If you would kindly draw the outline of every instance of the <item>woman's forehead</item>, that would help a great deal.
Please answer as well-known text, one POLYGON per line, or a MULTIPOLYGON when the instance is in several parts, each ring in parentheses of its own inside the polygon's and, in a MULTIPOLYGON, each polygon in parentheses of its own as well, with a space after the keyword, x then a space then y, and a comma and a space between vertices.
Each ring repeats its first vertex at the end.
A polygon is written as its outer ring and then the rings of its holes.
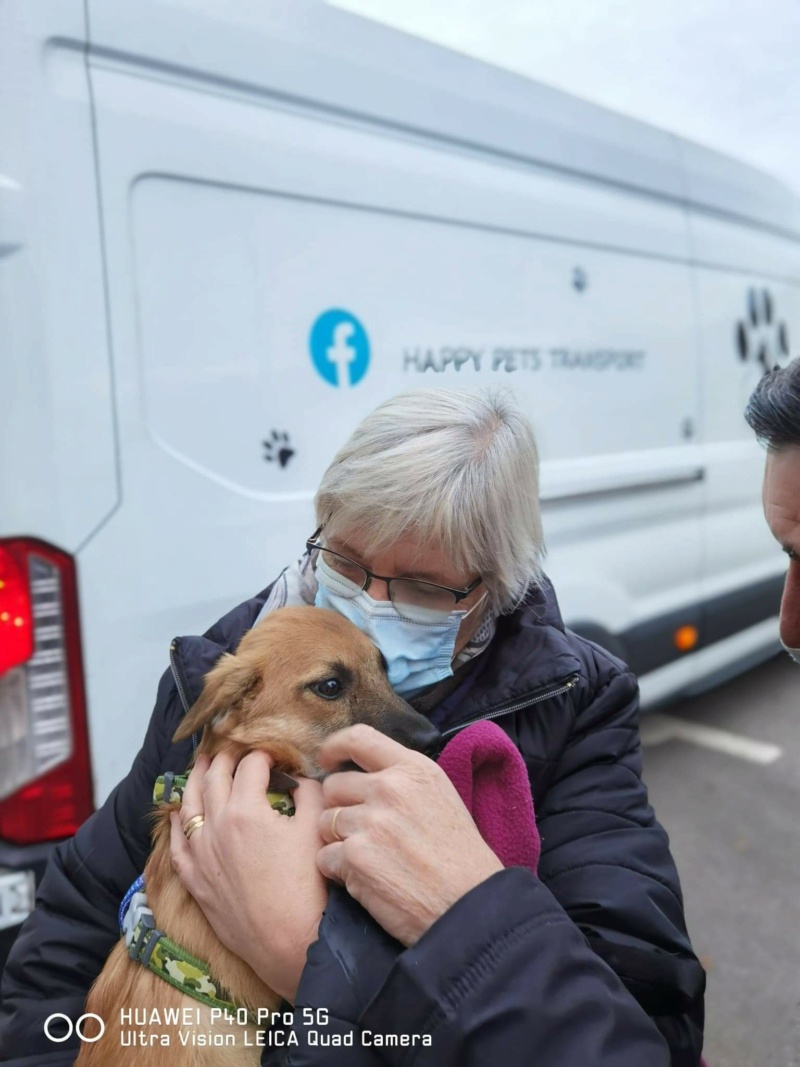
POLYGON ((462 571, 439 543, 434 540, 421 541, 412 531, 400 535, 388 545, 374 545, 362 531, 337 530, 328 537, 330 546, 343 552, 372 571, 389 576, 406 574, 444 584, 453 583, 457 586, 465 580, 462 571))

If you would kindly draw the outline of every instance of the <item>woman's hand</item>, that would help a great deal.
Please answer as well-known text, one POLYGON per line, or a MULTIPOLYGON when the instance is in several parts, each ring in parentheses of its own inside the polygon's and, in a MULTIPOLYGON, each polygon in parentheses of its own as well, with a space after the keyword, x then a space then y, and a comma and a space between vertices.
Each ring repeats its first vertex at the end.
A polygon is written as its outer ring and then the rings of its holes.
POLYGON ((447 776, 431 759, 407 749, 368 726, 361 724, 339 731, 324 743, 318 760, 330 770, 350 759, 369 773, 343 772, 330 775, 321 786, 326 808, 319 821, 326 844, 319 853, 317 862, 322 873, 344 884, 350 894, 362 904, 385 930, 406 946, 413 945, 431 925, 465 893, 504 867, 480 835, 471 817, 447 776))
POLYGON ((316 940, 321 915, 327 903, 327 886, 314 861, 322 843, 318 827, 323 808, 321 787, 316 781, 301 780, 293 795, 297 813, 291 818, 273 811, 266 796, 272 762, 264 752, 253 752, 244 757, 236 768, 232 757, 222 752, 212 759, 200 755, 190 774, 180 811, 171 815, 171 857, 178 876, 200 906, 221 942, 248 964, 271 989, 293 1004, 309 944, 316 940), (181 828, 198 813, 206 819, 187 841, 181 828))

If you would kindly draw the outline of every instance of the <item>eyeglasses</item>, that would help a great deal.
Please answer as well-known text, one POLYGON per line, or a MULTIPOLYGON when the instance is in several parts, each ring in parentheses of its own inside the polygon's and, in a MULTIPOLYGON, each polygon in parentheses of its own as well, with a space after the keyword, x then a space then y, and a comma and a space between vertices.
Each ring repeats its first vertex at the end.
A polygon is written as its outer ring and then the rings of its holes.
POLYGON ((391 577, 378 575, 337 552, 318 543, 318 538, 322 530, 321 525, 306 543, 306 547, 309 552, 319 553, 325 563, 342 580, 339 592, 343 597, 354 598, 359 592, 368 590, 372 580, 377 579, 386 583, 391 602, 400 615, 412 621, 429 622, 446 616, 481 584, 483 579, 479 576, 466 589, 455 589, 426 581, 404 577, 391 577))

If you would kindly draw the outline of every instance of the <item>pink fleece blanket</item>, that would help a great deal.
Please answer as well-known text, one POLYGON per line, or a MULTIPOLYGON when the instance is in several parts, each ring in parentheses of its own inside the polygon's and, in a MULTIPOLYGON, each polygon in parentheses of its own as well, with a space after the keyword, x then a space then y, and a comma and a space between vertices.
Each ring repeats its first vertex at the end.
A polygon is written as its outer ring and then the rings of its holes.
POLYGON ((506 867, 516 866, 527 867, 535 874, 541 849, 526 766, 517 748, 500 728, 491 721, 481 721, 466 728, 449 741, 437 761, 450 779, 473 818, 482 836, 506 867))
MULTIPOLYGON (((438 762, 450 779, 473 818, 481 834, 505 867, 517 866, 526 867, 536 874, 541 847, 526 766, 517 748, 500 728, 490 721, 481 721, 468 727, 455 736, 443 749, 438 762)), ((702 1059, 699 1067, 707 1067, 702 1059)))

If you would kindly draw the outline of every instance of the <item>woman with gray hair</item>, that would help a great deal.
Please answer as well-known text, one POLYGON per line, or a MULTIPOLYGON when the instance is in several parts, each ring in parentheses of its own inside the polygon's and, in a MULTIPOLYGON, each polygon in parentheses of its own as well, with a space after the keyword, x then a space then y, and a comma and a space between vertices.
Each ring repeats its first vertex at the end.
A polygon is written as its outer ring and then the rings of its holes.
MULTIPOLYGON (((325 473, 315 499, 317 524, 301 562, 281 575, 261 613, 289 603, 311 603, 340 612, 368 634, 383 653, 392 686, 448 737, 477 720, 492 719, 512 738, 526 762, 542 844, 538 878, 520 869, 506 870, 479 836, 462 803, 436 764, 365 727, 352 727, 328 742, 325 759, 332 770, 349 760, 370 773, 334 773, 322 784, 306 783, 295 799, 306 818, 289 826, 259 817, 270 764, 262 752, 249 756, 250 798, 215 807, 216 832, 187 842, 174 826, 173 859, 190 892, 215 903, 206 914, 220 937, 296 1005, 327 1012, 340 1034, 430 1031, 433 1052, 415 1045, 413 1063, 519 1063, 697 1067, 701 1051, 704 977, 686 935, 677 873, 641 782, 636 682, 619 661, 564 629, 551 587, 542 573, 543 538, 538 496, 538 457, 531 425, 507 394, 420 390, 388 400, 363 420, 325 473), (270 859, 276 854, 302 857, 291 884, 302 882, 302 864, 315 850, 320 873, 310 900, 299 900, 270 859), (323 874, 346 888, 394 940, 391 949, 344 893, 329 897, 323 874), (273 933, 282 926, 294 930, 289 942, 273 933), (253 821, 241 826, 243 806, 253 821)), ((219 758, 194 770, 180 821, 208 812, 208 796, 227 793, 233 768, 219 758)), ((305 1044, 305 1059, 292 1052, 291 1063, 341 1062, 319 1048, 296 1014, 294 1035, 305 1044)), ((373 1062, 364 1048, 338 1053, 342 1063, 373 1062)))
MULTIPOLYGON (((538 873, 501 865, 438 764, 361 724, 330 737, 321 759, 333 772, 350 761, 368 773, 334 772, 322 783, 303 780, 295 792, 296 818, 264 817, 271 760, 263 753, 249 754, 236 769, 226 755, 197 760, 173 826, 173 862, 221 940, 297 1009, 281 1049, 273 1031, 262 1064, 413 1063, 428 1066, 536 1063, 541 1067, 697 1067, 702 1045, 704 975, 687 937, 678 875, 641 779, 637 683, 620 661, 564 628, 552 588, 541 570, 543 539, 538 500, 537 452, 531 426, 507 394, 427 390, 404 394, 382 404, 361 423, 327 469, 316 497, 317 523, 302 558, 263 592, 222 619, 198 646, 184 641, 177 675, 191 694, 221 651, 231 651, 262 615, 288 604, 313 604, 340 612, 368 634, 382 652, 391 685, 447 738, 476 722, 492 719, 514 743, 526 765, 541 841, 538 873), (203 831, 186 840, 180 824, 205 816, 203 831)), ((183 712, 174 677, 165 675, 145 746, 113 799, 75 838, 83 891, 104 887, 85 907, 68 874, 45 883, 39 936, 65 939, 64 914, 85 924, 126 876, 113 867, 123 848, 140 868, 149 849, 144 814, 153 777, 190 753, 169 741, 183 712)), ((109 944, 75 947, 84 981, 100 971, 109 944)), ((19 1013, 23 958, 12 958, 11 1009, 19 1013)), ((61 871, 76 867, 64 854, 61 871)))

